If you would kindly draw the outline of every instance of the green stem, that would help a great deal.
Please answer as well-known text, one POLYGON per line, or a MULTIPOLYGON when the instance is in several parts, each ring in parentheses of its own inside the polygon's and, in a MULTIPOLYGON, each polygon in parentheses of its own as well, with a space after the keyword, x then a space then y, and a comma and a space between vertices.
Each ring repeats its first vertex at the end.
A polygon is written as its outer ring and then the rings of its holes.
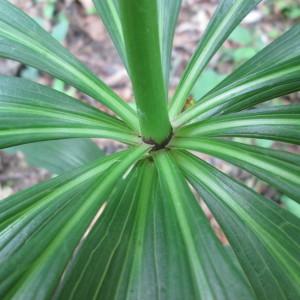
POLYGON ((128 65, 138 110, 138 114, 143 140, 147 143, 157 145, 164 144, 170 137, 172 130, 168 115, 167 104, 167 95, 164 82, 160 49, 157 3, 156 1, 142 0, 120 0, 120 11, 128 60, 128 65))

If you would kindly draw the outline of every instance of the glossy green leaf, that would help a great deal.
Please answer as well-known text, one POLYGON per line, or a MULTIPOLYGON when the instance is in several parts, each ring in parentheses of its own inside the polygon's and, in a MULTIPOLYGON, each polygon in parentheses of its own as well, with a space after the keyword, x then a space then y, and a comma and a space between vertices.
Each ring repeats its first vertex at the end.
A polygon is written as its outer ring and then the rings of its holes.
POLYGON ((295 154, 282 152, 250 145, 234 142, 210 139, 190 138, 179 138, 173 141, 172 146, 182 149, 188 149, 208 154, 229 162, 248 171, 256 176, 269 183, 298 202, 300 202, 300 174, 299 155, 295 154))
POLYGON ((76 249, 81 246, 96 220, 114 195, 111 190, 126 187, 127 177, 125 173, 131 165, 141 158, 147 149, 146 147, 140 147, 121 154, 106 158, 84 171, 66 175, 60 176, 49 182, 26 191, 1 202, 0 231, 1 238, 0 251, 0 292, 1 298, 28 299, 47 299, 52 297, 65 271, 65 267, 76 253, 76 249))
POLYGON ((229 254, 217 239, 207 219, 193 195, 175 161, 168 152, 160 152, 153 157, 157 166, 161 191, 161 196, 160 205, 163 206, 164 216, 160 216, 165 227, 165 239, 168 246, 166 254, 169 255, 171 264, 165 267, 169 274, 177 277, 172 280, 168 279, 169 285, 165 287, 167 293, 163 299, 253 299, 252 293, 247 284, 242 273, 234 264, 229 254))
MULTIPOLYGON (((48 197, 50 202, 67 191, 71 190, 77 186, 82 185, 98 175, 106 171, 111 167, 119 162, 126 154, 126 152, 122 152, 102 159, 82 168, 77 169, 35 186, 22 192, 16 194, 0 202, 1 209, 0 212, 0 226, 1 232, 11 224, 18 220, 20 216, 24 215, 28 209, 38 207, 44 203, 48 203, 48 197)), ((20 244, 22 244, 22 240, 20 237, 20 244)), ((18 245, 18 240, 16 240, 16 245, 18 245)))
POLYGON ((230 85, 227 86, 204 98, 196 104, 193 108, 186 111, 176 120, 176 126, 179 126, 192 120, 203 120, 213 115, 239 111, 253 106, 260 103, 300 90, 300 56, 283 62, 277 65, 271 66, 267 69, 244 77, 230 85))
POLYGON ((300 218, 300 204, 296 202, 292 199, 288 197, 285 195, 284 194, 281 198, 281 202, 283 207, 285 208, 290 212, 299 218, 300 218))
POLYGON ((134 143, 138 140, 127 126, 123 122, 64 94, 41 85, 23 79, 4 77, 0 77, 0 147, 4 148, 25 143, 55 139, 73 138, 82 137, 102 137, 115 138, 124 142, 134 143))
POLYGON ((192 124, 178 130, 175 136, 188 137, 224 137, 228 136, 243 137, 250 137, 254 138, 275 140, 297 144, 300 144, 300 105, 288 105, 286 106, 281 106, 264 109, 260 109, 225 115, 212 118, 192 124))
POLYGON ((133 271, 140 272, 141 264, 141 259, 140 255, 147 251, 143 246, 146 222, 147 208, 150 204, 154 177, 153 167, 147 168, 143 164, 135 167, 133 174, 130 179, 126 181, 124 185, 117 190, 116 196, 111 199, 107 204, 104 212, 94 225, 90 233, 86 238, 84 242, 68 265, 63 280, 60 284, 57 293, 58 299, 78 299, 87 297, 91 299, 133 299, 129 296, 139 292, 137 286, 132 286, 131 276, 136 275, 133 271))
POLYGON ((182 0, 157 0, 159 15, 160 42, 163 71, 166 84, 167 88, 169 83, 169 78, 171 67, 172 50, 174 34, 182 0))
POLYGON ((109 34, 125 66, 127 67, 127 62, 123 32, 122 25, 120 19, 119 5, 118 0, 93 0, 93 2, 109 34))
POLYGON ((140 0, 141 1, 131 0, 120 0, 119 2, 123 29, 125 34, 124 36, 130 76, 132 82, 143 139, 148 143, 155 144, 160 144, 165 142, 169 137, 171 133, 171 127, 168 115, 167 106, 167 95, 164 82, 161 55, 158 15, 158 6, 156 1, 140 0))
POLYGON ((239 80, 243 77, 260 72, 274 66, 282 63, 289 60, 300 56, 300 43, 299 39, 300 31, 300 24, 295 25, 289 30, 269 45, 262 50, 251 59, 249 60, 227 77, 215 88, 210 92, 210 94, 227 86, 239 80))
POLYGON ((300 250, 300 219, 280 208, 275 204, 252 191, 208 164, 188 154, 177 153, 176 158, 192 184, 198 190, 224 231, 256 295, 256 299, 297 299, 300 295, 300 250))
POLYGON ((17 8, 5 0, 0 0, 0 56, 16 60, 32 66, 48 73, 75 87, 104 104, 117 114, 135 129, 138 128, 135 112, 121 99, 89 70, 64 48, 49 34, 44 30, 33 20, 17 8))
POLYGON ((26 162, 31 166, 34 166, 39 168, 43 168, 54 174, 60 174, 80 167, 92 161, 94 161, 104 156, 104 152, 94 143, 88 139, 69 139, 67 140, 60 140, 46 141, 28 144, 10 148, 5 151, 10 153, 20 151, 25 155, 26 162))
POLYGON ((222 0, 208 26, 194 54, 185 70, 181 80, 178 86, 171 105, 170 114, 172 119, 176 117, 176 115, 180 113, 184 106, 185 102, 189 95, 194 85, 205 68, 211 59, 227 38, 243 19, 261 0, 222 0))
POLYGON ((178 214, 184 215, 176 205, 177 201, 171 197, 169 192, 160 189, 167 180, 164 174, 160 186, 158 181, 157 172, 152 162, 147 161, 136 167, 138 173, 132 185, 128 184, 119 197, 110 202, 71 262, 68 266, 64 279, 61 283, 57 293, 59 299, 69 299, 87 297, 92 299, 194 299, 200 293, 204 295, 213 295, 215 299, 230 299, 231 293, 246 299, 251 299, 252 295, 242 274, 232 263, 231 258, 217 240, 199 206, 188 189, 183 178, 179 177, 176 187, 183 188, 188 199, 192 201, 189 208, 188 203, 181 205, 182 210, 188 208, 184 221, 178 214), (195 282, 197 277, 203 279, 201 286, 205 288, 200 291, 195 282), (231 286, 232 290, 228 292, 224 290, 224 285, 231 286), (190 240, 192 249, 183 245, 190 240), (196 264, 201 258, 201 269, 199 270, 196 264), (201 273, 204 268, 208 273, 206 277, 201 273), (210 260, 210 253, 214 253, 214 260, 210 260), (193 231, 193 237, 191 241, 191 234, 188 230, 193 231), (228 276, 219 276, 219 272, 228 276), (197 258, 199 252, 202 256, 197 258))

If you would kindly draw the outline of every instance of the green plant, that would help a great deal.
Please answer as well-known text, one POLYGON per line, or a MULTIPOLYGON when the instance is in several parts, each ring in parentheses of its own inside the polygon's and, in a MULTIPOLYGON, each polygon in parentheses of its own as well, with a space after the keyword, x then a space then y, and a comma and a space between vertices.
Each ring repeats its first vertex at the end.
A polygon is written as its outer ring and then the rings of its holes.
MULTIPOLYGON (((190 150, 214 156, 244 169, 276 188, 294 201, 300 202, 300 155, 231 141, 229 137, 241 137, 276 140, 294 144, 300 144, 300 105, 294 105, 248 110, 253 106, 279 96, 300 90, 300 25, 294 27, 235 71, 197 102, 185 103, 194 85, 209 61, 229 35, 259 0, 222 0, 185 71, 172 100, 168 102, 168 83, 173 35, 181 1, 118 0, 112 1, 94 0, 95 5, 104 22, 131 77, 138 111, 135 111, 25 14, 5 0, 0 0, 0 56, 17 60, 48 73, 87 94, 108 107, 117 117, 111 116, 59 92, 23 79, 0 77, 0 147, 4 148, 27 143, 59 139, 104 137, 114 139, 129 145, 128 149, 94 161, 70 170, 46 182, 1 201, 0 206, 0 299, 260 299, 298 299, 300 295, 299 218, 193 155, 190 150), (231 246, 223 246, 217 238, 199 204, 195 193, 200 194, 225 233, 231 246)), ((69 150, 59 159, 69 161, 74 151, 69 150)))
POLYGON ((300 10, 299 3, 295 2, 291 0, 287 0, 283 1, 284 0, 281 0, 277 1, 271 1, 271 3, 274 2, 273 5, 274 6, 282 13, 282 15, 290 19, 299 19, 300 17, 300 10))

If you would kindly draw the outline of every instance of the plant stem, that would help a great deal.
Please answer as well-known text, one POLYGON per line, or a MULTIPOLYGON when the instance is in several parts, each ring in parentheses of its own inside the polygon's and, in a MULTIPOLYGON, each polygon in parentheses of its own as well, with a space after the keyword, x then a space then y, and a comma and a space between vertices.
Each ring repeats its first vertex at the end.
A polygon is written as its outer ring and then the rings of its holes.
POLYGON ((143 139, 146 143, 157 145, 161 145, 168 140, 172 132, 167 109, 167 96, 163 76, 159 37, 157 2, 146 0, 119 0, 120 6, 120 11, 128 60, 129 71, 133 86, 138 111, 138 115, 143 139))

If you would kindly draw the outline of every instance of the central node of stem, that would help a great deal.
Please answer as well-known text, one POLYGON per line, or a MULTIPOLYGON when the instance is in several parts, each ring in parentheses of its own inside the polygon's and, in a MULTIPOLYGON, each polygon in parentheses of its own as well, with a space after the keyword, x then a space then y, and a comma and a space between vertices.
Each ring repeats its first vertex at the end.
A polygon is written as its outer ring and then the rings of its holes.
POLYGON ((152 151, 155 151, 163 149, 168 145, 171 140, 173 136, 173 131, 171 128, 171 131, 167 138, 163 141, 160 143, 156 143, 155 141, 151 139, 147 139, 143 138, 143 142, 150 145, 153 145, 152 151))

